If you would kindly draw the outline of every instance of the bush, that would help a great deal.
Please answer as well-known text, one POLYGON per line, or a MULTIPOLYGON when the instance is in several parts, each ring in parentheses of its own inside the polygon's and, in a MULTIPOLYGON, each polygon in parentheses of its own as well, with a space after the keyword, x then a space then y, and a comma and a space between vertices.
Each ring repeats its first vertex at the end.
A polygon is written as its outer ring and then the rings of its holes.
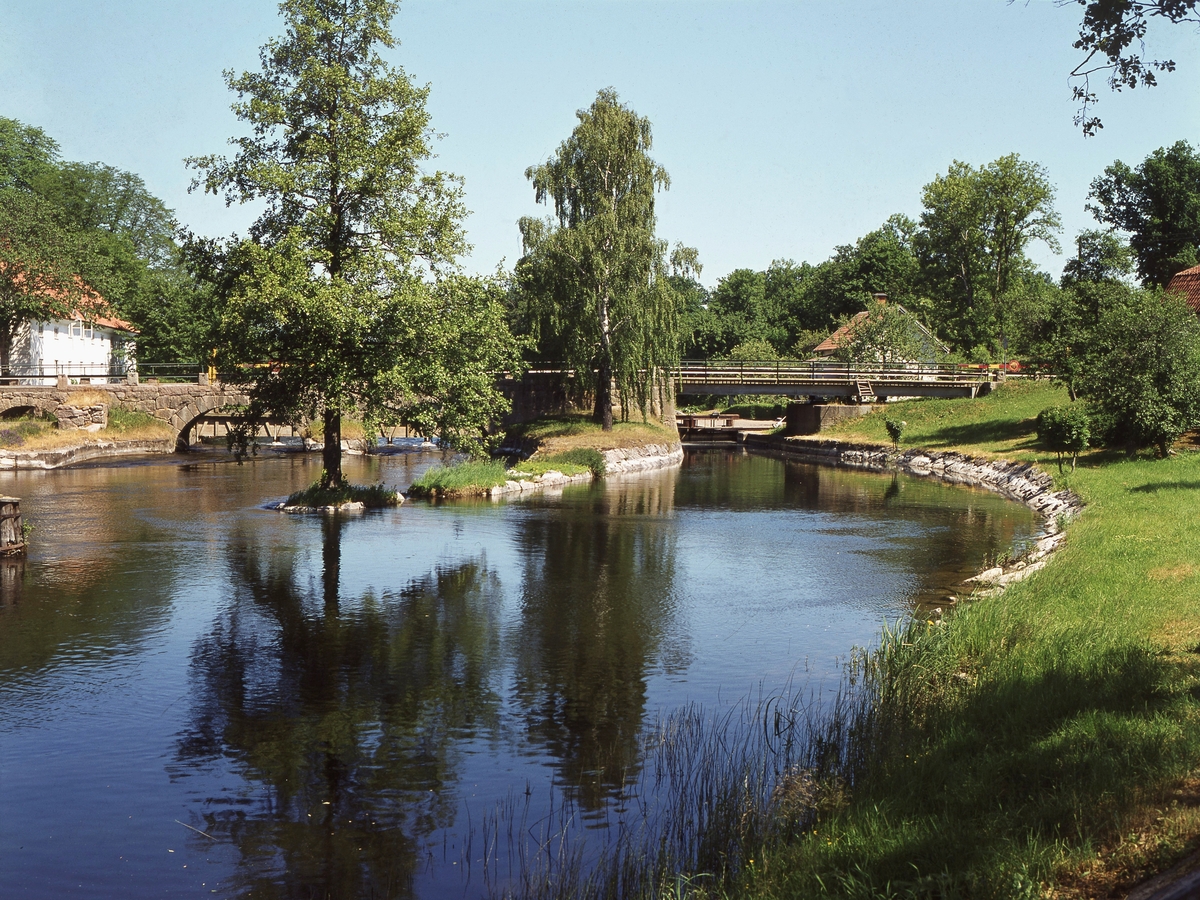
POLYGON ((897 449, 903 432, 908 422, 897 420, 889 417, 884 420, 886 431, 892 441, 894 450, 897 449))
POLYGON ((1081 394, 1092 400, 1112 430, 1108 440, 1125 445, 1130 454, 1143 447, 1155 446, 1162 457, 1168 456, 1172 445, 1182 434, 1200 424, 1200 321, 1180 295, 1153 291, 1137 291, 1128 301, 1103 313, 1095 338, 1097 353, 1081 379, 1081 394))
POLYGON ((1057 453, 1060 473, 1063 469, 1063 456, 1067 453, 1071 453, 1071 467, 1074 472, 1078 454, 1088 447, 1091 437, 1091 420, 1088 411, 1080 404, 1072 404, 1067 407, 1055 406, 1044 410, 1037 416, 1037 433, 1039 442, 1048 449, 1057 453))

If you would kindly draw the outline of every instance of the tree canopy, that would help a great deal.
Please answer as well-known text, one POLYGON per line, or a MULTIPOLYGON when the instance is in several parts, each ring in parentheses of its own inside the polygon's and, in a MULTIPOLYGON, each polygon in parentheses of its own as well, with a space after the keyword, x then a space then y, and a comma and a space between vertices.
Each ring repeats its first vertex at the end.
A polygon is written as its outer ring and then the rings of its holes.
POLYGON ((562 349, 569 367, 592 374, 596 419, 606 431, 612 429, 614 382, 627 415, 631 403, 645 410, 661 370, 678 360, 680 296, 675 287, 678 278, 700 271, 695 250, 679 247, 669 254, 667 242, 656 237, 655 193, 670 186, 667 172, 648 155, 652 147, 651 123, 621 103, 614 89, 601 90, 590 108, 577 111, 578 124, 549 160, 526 170, 538 203, 551 203, 555 214, 545 219, 525 217, 519 223, 525 253, 517 265, 517 281, 538 333, 562 349))
POLYGON ((101 297, 95 292, 106 285, 108 264, 98 252, 92 235, 72 226, 59 208, 31 192, 11 187, 0 189, 0 347, 0 371, 8 371, 14 338, 19 328, 26 321, 73 317, 77 311, 86 317, 103 311, 101 297))
POLYGON ((1104 174, 1092 181, 1089 208, 1099 221, 1129 233, 1129 243, 1137 259, 1137 274, 1145 285, 1165 286, 1176 272, 1198 263, 1197 250, 1200 245, 1200 154, 1185 140, 1157 149, 1134 169, 1119 160, 1106 168, 1104 174))
POLYGON ((456 259, 467 247, 460 220, 465 216, 460 179, 442 172, 425 172, 421 166, 431 157, 427 87, 416 87, 402 70, 386 64, 378 50, 395 46, 389 25, 398 5, 390 0, 286 0, 281 6, 287 33, 262 47, 260 71, 226 75, 227 84, 239 97, 232 109, 252 128, 249 135, 233 139, 234 157, 206 156, 189 160, 202 173, 196 184, 233 202, 260 201, 265 206, 246 239, 223 249, 218 265, 225 297, 220 355, 224 370, 249 385, 252 415, 323 419, 325 488, 342 483, 340 451, 342 415, 357 412, 372 427, 387 422, 414 421, 460 447, 479 448, 491 417, 503 404, 493 385, 494 371, 515 363, 516 344, 504 325, 499 297, 492 286, 457 275, 456 259))
POLYGON ((1030 243, 1040 240, 1056 251, 1060 220, 1054 208, 1054 190, 1043 167, 1011 153, 979 168, 957 161, 923 188, 921 229, 916 238, 919 255, 935 299, 937 319, 942 332, 961 348, 995 346, 1004 333, 1007 295, 1032 268, 1024 252, 1030 243))

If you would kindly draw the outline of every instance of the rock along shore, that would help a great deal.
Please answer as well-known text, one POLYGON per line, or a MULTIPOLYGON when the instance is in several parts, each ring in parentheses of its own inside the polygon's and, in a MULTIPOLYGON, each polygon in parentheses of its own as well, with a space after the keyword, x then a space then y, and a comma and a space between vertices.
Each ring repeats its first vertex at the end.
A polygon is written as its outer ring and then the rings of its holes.
POLYGON ((1063 525, 1082 511, 1085 503, 1072 491, 1054 491, 1053 477, 1030 463, 1017 463, 973 457, 957 452, 941 452, 917 449, 897 451, 875 445, 848 443, 825 439, 785 438, 774 436, 747 436, 746 447, 780 451, 819 463, 878 471, 895 471, 988 489, 1025 505, 1039 514, 1042 520, 1041 536, 1022 557, 988 569, 968 580, 964 587, 978 596, 992 594, 1044 567, 1048 557, 1061 543, 1064 536, 1063 525))
MULTIPOLYGON (((663 443, 600 451, 605 461, 605 476, 664 468, 681 464, 683 457, 682 445, 663 443)), ((535 492, 551 488, 560 488, 568 484, 587 483, 593 481, 595 477, 591 471, 571 476, 552 470, 534 478, 522 480, 509 480, 503 485, 497 485, 488 492, 488 496, 495 498, 510 494, 535 492)))

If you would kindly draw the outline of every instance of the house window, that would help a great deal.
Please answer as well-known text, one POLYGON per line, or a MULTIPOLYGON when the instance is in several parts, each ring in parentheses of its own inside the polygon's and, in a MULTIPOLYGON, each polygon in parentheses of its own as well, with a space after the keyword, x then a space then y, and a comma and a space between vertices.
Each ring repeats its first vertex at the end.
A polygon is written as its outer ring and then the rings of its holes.
POLYGON ((70 334, 73 336, 83 336, 83 324, 82 320, 78 319, 71 324, 70 334))
POLYGON ((59 335, 59 327, 55 325, 54 329, 54 333, 56 336, 59 335))
POLYGON ((94 338, 94 330, 92 324, 86 324, 84 327, 84 337, 91 339, 94 338))

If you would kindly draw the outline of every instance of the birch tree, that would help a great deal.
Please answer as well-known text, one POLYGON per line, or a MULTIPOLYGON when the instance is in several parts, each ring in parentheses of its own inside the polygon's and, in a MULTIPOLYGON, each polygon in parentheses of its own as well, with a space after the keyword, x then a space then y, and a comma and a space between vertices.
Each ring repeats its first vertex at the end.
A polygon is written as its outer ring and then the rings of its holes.
POLYGON ((527 217, 518 222, 525 252, 517 267, 518 284, 539 336, 562 349, 569 367, 590 374, 595 400, 594 418, 606 432, 613 426, 613 384, 618 389, 626 415, 631 401, 645 411, 659 373, 678 359, 677 317, 682 300, 669 281, 670 274, 685 275, 699 270, 695 250, 678 246, 669 255, 667 242, 656 238, 655 193, 670 187, 667 172, 648 155, 652 147, 651 123, 620 102, 614 90, 604 89, 588 109, 576 112, 579 123, 550 160, 526 170, 538 203, 552 203, 555 215, 542 219, 527 217))

